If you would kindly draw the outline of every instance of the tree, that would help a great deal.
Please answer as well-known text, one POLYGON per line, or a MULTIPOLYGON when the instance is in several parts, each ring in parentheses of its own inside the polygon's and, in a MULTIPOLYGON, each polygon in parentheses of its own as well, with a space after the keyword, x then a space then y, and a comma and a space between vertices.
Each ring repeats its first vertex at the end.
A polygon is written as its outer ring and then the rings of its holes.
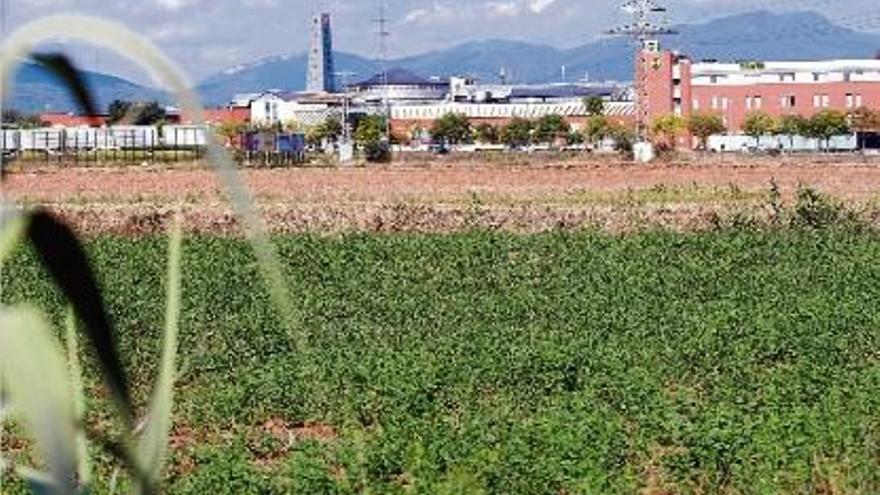
POLYGON ((239 122, 234 122, 230 121, 228 122, 224 122, 218 126, 215 127, 215 132, 222 140, 227 145, 233 145, 239 137, 247 131, 247 124, 239 122))
POLYGON ((165 109, 157 101, 133 103, 129 101, 119 100, 115 100, 108 106, 108 123, 112 125, 114 124, 127 123, 133 125, 153 125, 161 122, 165 120, 167 116, 165 109))
POLYGON ((584 103, 586 110, 588 116, 599 116, 604 115, 605 111, 605 101, 601 97, 597 96, 591 96, 584 99, 584 103))
POLYGON ((513 149, 520 148, 529 144, 533 126, 531 121, 517 117, 512 119, 501 131, 501 140, 504 144, 513 149))
POLYGON ((708 140, 710 136, 726 132, 726 127, 721 116, 714 113, 708 113, 698 112, 692 114, 688 121, 687 127, 689 132, 699 140, 700 144, 700 148, 704 151, 708 149, 708 140))
POLYGON ((485 144, 494 144, 498 143, 500 131, 497 127, 487 123, 482 123, 474 128, 473 135, 475 141, 485 144))
POLYGON ((361 117, 357 124, 355 135, 355 141, 362 150, 367 161, 382 162, 390 160, 390 150, 385 136, 386 122, 384 116, 374 115, 369 115, 361 117))
POLYGON ((330 116, 322 122, 308 129, 306 135, 307 141, 313 145, 318 146, 328 141, 335 142, 343 131, 341 120, 335 116, 330 116))
POLYGON ((608 120, 604 115, 593 115, 587 119, 584 131, 585 137, 590 144, 594 145, 606 138, 611 130, 611 125, 608 120))
POLYGON ((552 114, 543 117, 538 120, 534 127, 533 140, 537 143, 547 143, 551 144, 556 141, 559 137, 566 136, 570 130, 570 124, 564 120, 562 116, 556 114, 552 114))
POLYGON ((636 135, 632 128, 623 124, 614 122, 616 123, 610 123, 607 132, 607 137, 610 137, 614 142, 615 150, 624 155, 632 155, 634 143, 636 135))
POLYGON ((7 109, 9 110, 3 110, 2 115, 2 124, 20 128, 29 129, 41 127, 43 124, 39 116, 30 114, 25 114, 15 110, 7 109))
POLYGON ((681 117, 673 114, 669 114, 657 118, 652 124, 651 129, 652 136, 654 137, 655 144, 669 148, 675 148, 676 138, 682 134, 688 127, 687 122, 681 117))
POLYGON ((761 137, 767 135, 772 134, 776 128, 777 124, 774 118, 768 114, 763 112, 753 112, 746 116, 743 126, 743 131, 748 135, 756 139, 756 146, 760 149, 761 137))
POLYGON ((569 146, 577 145, 581 145, 585 142, 585 138, 583 133, 575 130, 571 130, 566 137, 566 141, 569 146))
POLYGON ((807 119, 800 115, 786 115, 781 117, 775 130, 775 134, 780 135, 788 136, 790 144, 790 148, 794 149, 794 140, 795 136, 805 135, 809 132, 807 130, 809 123, 807 119))
POLYGON ((810 118, 807 127, 807 136, 824 142, 826 151, 830 148, 830 141, 832 137, 839 135, 850 133, 850 127, 846 113, 835 110, 825 110, 814 115, 810 118))
POLYGON ((447 113, 435 121, 431 130, 432 136, 435 142, 447 144, 457 144, 469 142, 472 136, 470 123, 466 115, 458 113, 447 113))

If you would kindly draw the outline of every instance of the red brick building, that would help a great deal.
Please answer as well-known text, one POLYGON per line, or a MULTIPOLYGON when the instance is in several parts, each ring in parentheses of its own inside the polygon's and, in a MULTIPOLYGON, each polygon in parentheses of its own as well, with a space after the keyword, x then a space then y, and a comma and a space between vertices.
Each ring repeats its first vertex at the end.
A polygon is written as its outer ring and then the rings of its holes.
POLYGON ((646 45, 637 60, 636 77, 641 79, 644 90, 641 97, 645 98, 642 118, 646 125, 663 115, 674 114, 687 117, 694 112, 713 112, 720 115, 731 133, 741 132, 745 119, 750 113, 760 111, 777 118, 786 115, 800 115, 808 117, 820 111, 829 109, 849 111, 862 106, 880 109, 880 59, 781 62, 718 62, 714 61, 694 62, 685 56, 646 45))

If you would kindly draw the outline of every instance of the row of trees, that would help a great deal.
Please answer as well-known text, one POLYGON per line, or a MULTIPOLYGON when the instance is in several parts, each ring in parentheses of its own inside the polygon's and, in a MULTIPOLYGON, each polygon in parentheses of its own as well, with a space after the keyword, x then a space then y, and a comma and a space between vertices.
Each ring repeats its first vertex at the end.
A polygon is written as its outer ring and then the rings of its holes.
MULTIPOLYGON (((836 110, 825 110, 808 117, 797 115, 787 115, 776 118, 764 112, 752 112, 746 118, 743 125, 743 133, 756 139, 756 145, 760 148, 761 138, 767 136, 788 136, 793 148, 795 137, 800 136, 817 140, 829 149, 831 138, 852 132, 880 132, 880 113, 869 108, 863 107, 848 113, 836 110)), ((689 118, 672 115, 661 116, 652 123, 651 132, 654 143, 662 147, 673 147, 677 138, 686 133, 697 138, 702 149, 706 149, 709 137, 727 132, 727 128, 721 116, 714 113, 693 113, 689 118)))
POLYGON ((830 147, 831 138, 838 135, 847 134, 854 130, 866 131, 877 129, 878 118, 872 110, 865 108, 854 111, 849 114, 835 110, 827 110, 817 113, 810 117, 806 117, 799 115, 786 115, 777 119, 763 112, 753 112, 746 117, 743 126, 743 132, 756 139, 756 144, 759 148, 762 137, 771 135, 790 137, 792 148, 795 136, 801 136, 817 140, 825 145, 826 149, 830 147), (869 125, 869 120, 876 123, 869 125))
POLYGON ((719 115, 712 113, 697 112, 686 118, 672 114, 659 117, 653 122, 650 130, 654 143, 660 147, 669 149, 675 147, 675 140, 685 132, 699 139, 701 149, 706 149, 708 145, 708 140, 710 136, 726 132, 726 127, 722 119, 719 115))
MULTIPOLYGON (((474 143, 489 144, 502 144, 512 148, 519 148, 533 144, 553 144, 561 142, 568 144, 580 144, 586 142, 594 144, 606 138, 612 138, 630 143, 633 137, 626 126, 610 121, 603 115, 599 114, 588 117, 587 123, 581 131, 575 131, 562 115, 549 115, 533 120, 515 117, 503 126, 497 126, 487 123, 473 125, 464 114, 449 113, 436 120, 430 130, 432 140, 437 143, 453 145, 474 143)), ((422 129, 417 129, 415 133, 420 133, 422 129)))

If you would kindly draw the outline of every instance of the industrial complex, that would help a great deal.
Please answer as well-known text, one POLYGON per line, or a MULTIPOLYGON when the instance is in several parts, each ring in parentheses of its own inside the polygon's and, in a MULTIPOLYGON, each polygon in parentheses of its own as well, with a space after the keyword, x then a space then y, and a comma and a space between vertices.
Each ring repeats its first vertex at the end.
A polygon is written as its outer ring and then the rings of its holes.
MULTIPOLYGON (((388 137, 428 145, 431 141, 430 129, 435 121, 449 114, 461 115, 473 125, 490 125, 500 129, 516 119, 561 118, 575 132, 583 130, 595 110, 588 107, 588 100, 601 100, 604 116, 614 124, 634 128, 637 141, 650 141, 653 122, 670 115, 684 120, 702 112, 719 116, 725 132, 716 132, 709 141, 711 149, 732 151, 751 146, 744 126, 749 116, 759 111, 776 120, 789 115, 808 117, 827 110, 846 112, 880 105, 880 60, 833 60, 790 62, 756 61, 694 61, 686 54, 664 48, 658 39, 675 33, 652 20, 652 16, 666 10, 651 0, 630 0, 625 7, 636 16, 633 23, 607 32, 628 37, 635 41, 633 82, 629 83, 578 82, 543 84, 511 84, 501 77, 499 81, 479 81, 465 74, 417 74, 403 68, 385 67, 378 73, 349 83, 349 75, 335 72, 331 15, 323 12, 310 18, 310 40, 305 92, 271 90, 231 96, 226 108, 208 109, 207 124, 240 124, 262 129, 272 128, 301 132, 335 118, 344 123, 344 130, 361 115, 383 115, 387 120, 388 137)), ((53 127, 93 126, 101 120, 68 115, 46 114, 41 119, 53 127)), ((765 147, 813 147, 815 142, 791 139, 765 140, 765 147)), ((674 147, 694 150, 701 143, 687 131, 675 135, 674 147)), ((855 136, 844 136, 836 141, 843 148, 855 148, 855 136)), ((172 113, 173 124, 193 124, 187 116, 172 113)), ((383 21, 380 34, 387 37, 383 21)))

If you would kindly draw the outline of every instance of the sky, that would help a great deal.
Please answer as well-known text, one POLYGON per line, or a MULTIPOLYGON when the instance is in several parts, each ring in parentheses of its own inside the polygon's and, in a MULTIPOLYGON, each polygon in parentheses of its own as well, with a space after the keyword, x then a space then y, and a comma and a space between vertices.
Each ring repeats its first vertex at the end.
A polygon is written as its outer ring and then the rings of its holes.
MULTIPOLYGON (((379 16, 379 0, 0 0, 4 5, 6 31, 45 15, 68 12, 98 15, 119 21, 153 40, 189 72, 191 78, 196 81, 221 70, 269 56, 304 52, 307 46, 307 20, 313 11, 322 10, 332 14, 336 49, 373 57, 380 53, 374 20, 379 16)), ((389 23, 389 54, 392 58, 450 47, 463 41, 493 38, 514 39, 563 47, 576 46, 596 39, 604 29, 626 22, 627 16, 619 8, 623 0, 386 0, 389 23)), ((761 9, 776 11, 811 10, 821 13, 845 26, 867 30, 880 29, 880 6, 872 0, 658 0, 668 8, 670 23, 700 23, 718 16, 761 9)), ((66 43, 62 45, 83 67, 124 76, 142 83, 145 77, 128 64, 111 55, 80 45, 66 43)))

